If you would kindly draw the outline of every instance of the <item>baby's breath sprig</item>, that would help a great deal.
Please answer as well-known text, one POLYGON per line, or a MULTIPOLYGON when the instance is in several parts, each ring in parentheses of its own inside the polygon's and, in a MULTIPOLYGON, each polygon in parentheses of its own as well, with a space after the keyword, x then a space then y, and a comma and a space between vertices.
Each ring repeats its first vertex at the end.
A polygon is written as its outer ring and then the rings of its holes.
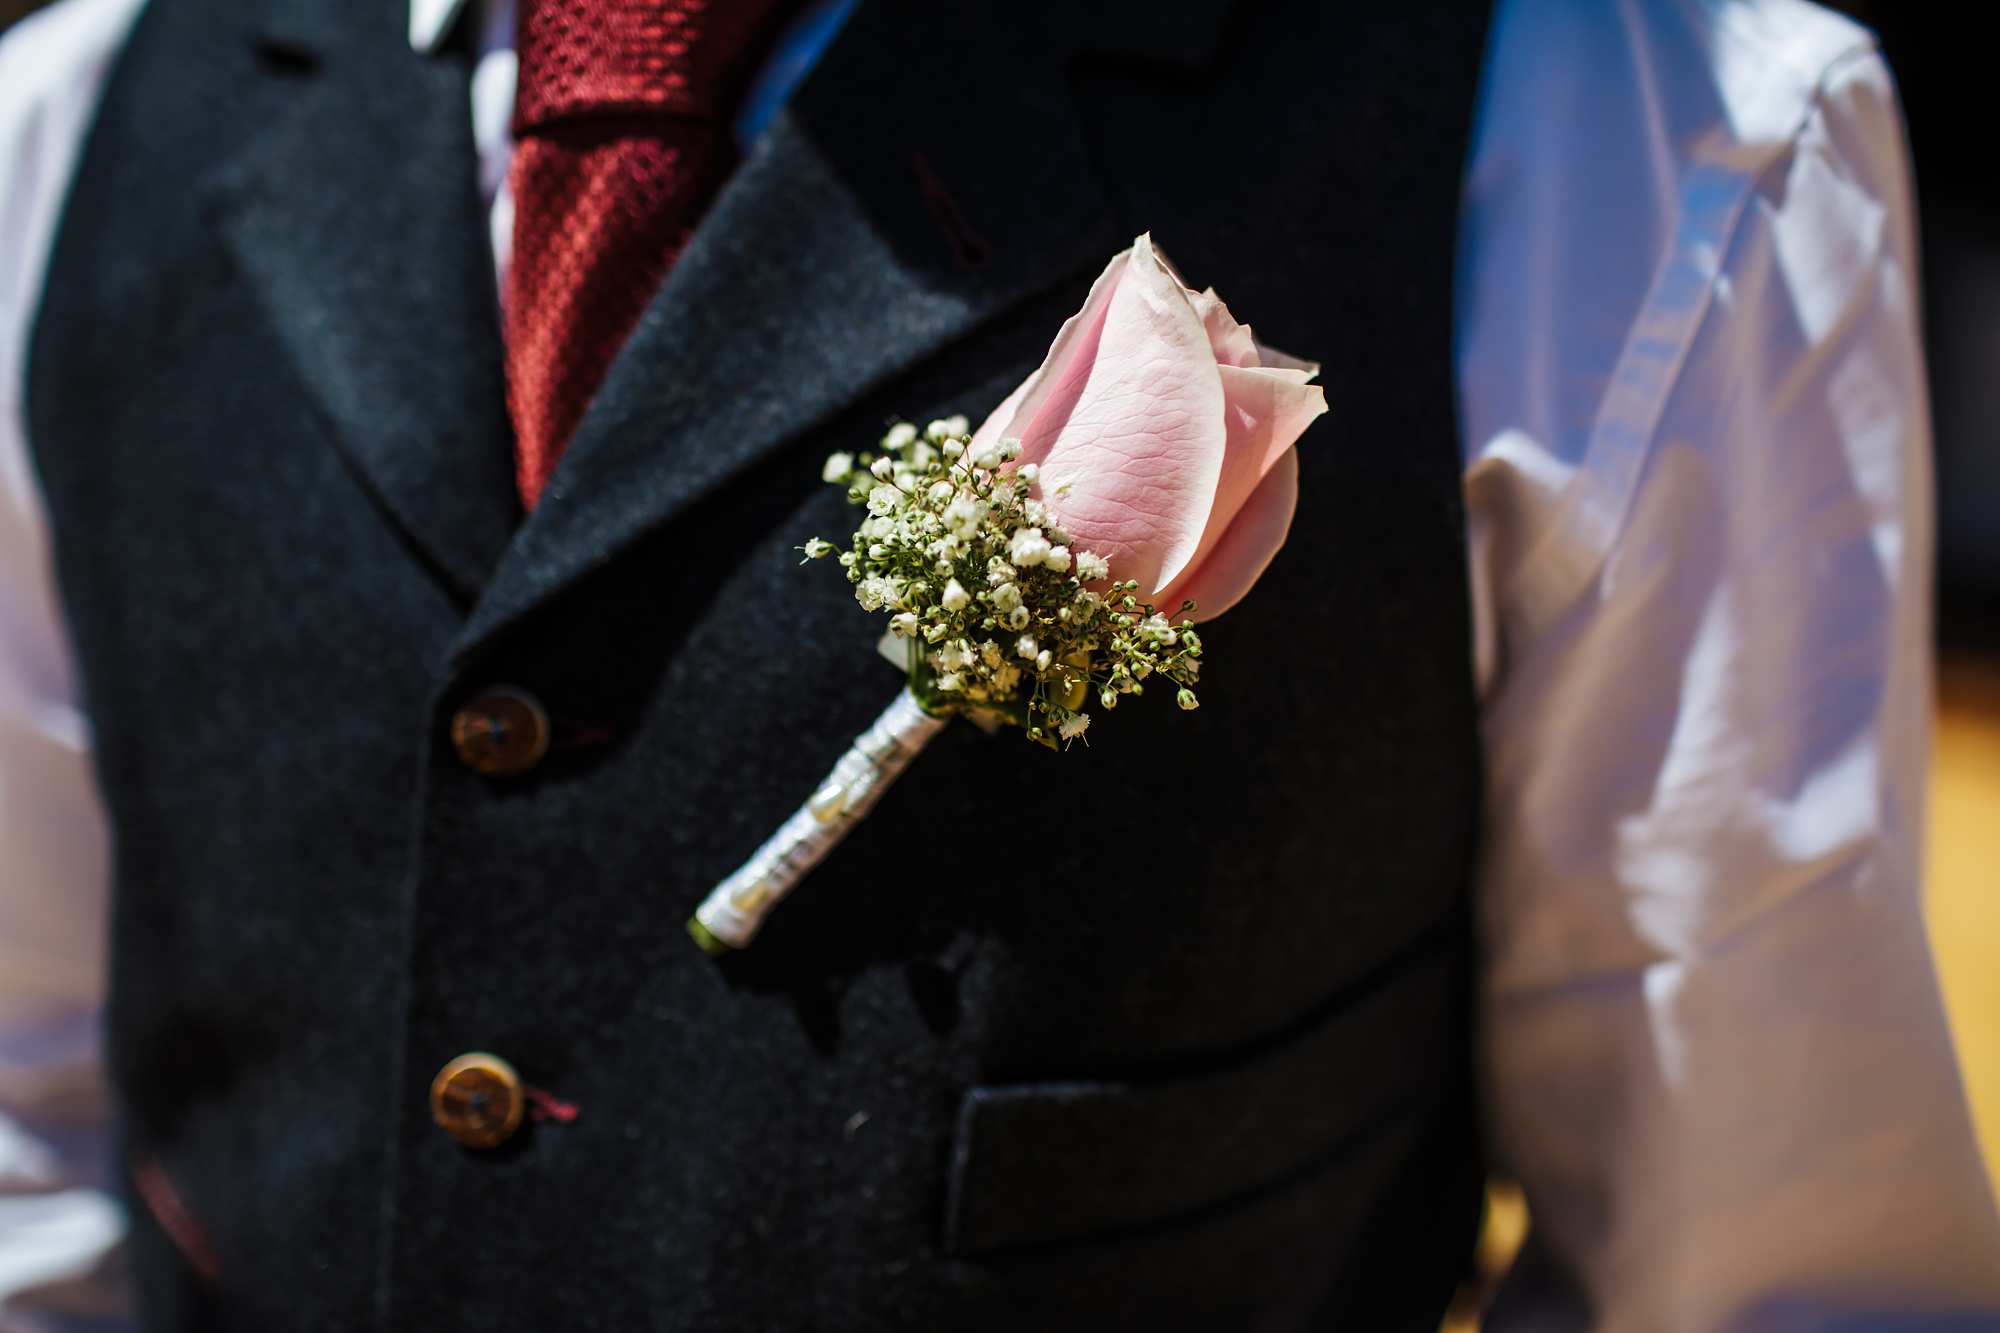
MULTIPOLYGON (((1029 494, 1041 477, 1035 464, 1010 467, 1020 455, 1020 441, 1008 437, 974 448, 963 415, 932 422, 921 435, 910 423, 896 423, 880 441, 880 453, 832 454, 822 475, 870 513, 838 559, 865 610, 888 610, 893 634, 912 642, 909 691, 935 717, 955 713, 1022 726, 1030 739, 1053 748, 1083 735, 1091 723, 1084 707, 1094 698, 1108 710, 1156 676, 1173 684, 1180 708, 1194 709, 1202 643, 1186 616, 1197 608, 1190 600, 1177 610, 1178 624, 1139 600, 1137 581, 1110 582, 1110 564, 1092 551, 1076 551, 1049 508, 1029 494)), ((822 558, 841 548, 815 537, 802 548, 808 559, 822 558)))

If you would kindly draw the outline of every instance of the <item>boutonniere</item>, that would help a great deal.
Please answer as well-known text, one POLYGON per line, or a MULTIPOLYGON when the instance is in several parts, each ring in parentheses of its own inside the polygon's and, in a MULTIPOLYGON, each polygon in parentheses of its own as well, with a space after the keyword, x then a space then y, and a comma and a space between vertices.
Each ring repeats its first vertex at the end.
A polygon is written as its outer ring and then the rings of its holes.
POLYGON ((1193 710, 1203 651, 1195 624, 1220 615, 1247 593, 1285 540, 1296 503, 1296 439, 1326 407, 1314 366, 1261 346, 1212 291, 1191 291, 1144 235, 1103 270, 1081 311, 1064 324, 1042 365, 970 435, 966 418, 892 427, 874 453, 832 455, 823 474, 868 514, 844 548, 816 538, 804 548, 808 561, 837 556, 864 609, 888 614, 889 643, 909 672, 906 686, 789 821, 704 901, 687 928, 702 948, 716 954, 746 947, 773 906, 831 850, 952 715, 1021 729, 1029 741, 1057 749, 1084 740, 1094 713, 1154 688, 1193 710))

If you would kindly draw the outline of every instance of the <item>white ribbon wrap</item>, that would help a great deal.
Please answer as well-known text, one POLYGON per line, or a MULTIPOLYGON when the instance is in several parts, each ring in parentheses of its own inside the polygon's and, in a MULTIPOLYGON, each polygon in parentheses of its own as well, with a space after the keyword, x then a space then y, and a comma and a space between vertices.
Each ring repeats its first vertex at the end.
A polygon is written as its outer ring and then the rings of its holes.
POLYGON ((864 734, 856 740, 806 803, 746 863, 716 887, 696 911, 695 920, 718 941, 737 950, 748 945, 772 908, 866 816, 885 790, 948 720, 926 714, 905 687, 864 734))

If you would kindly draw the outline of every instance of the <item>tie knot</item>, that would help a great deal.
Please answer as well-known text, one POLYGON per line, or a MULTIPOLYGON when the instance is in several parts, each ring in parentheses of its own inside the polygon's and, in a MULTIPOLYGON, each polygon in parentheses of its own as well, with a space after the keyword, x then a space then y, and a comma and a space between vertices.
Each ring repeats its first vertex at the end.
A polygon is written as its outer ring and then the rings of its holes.
POLYGON ((788 0, 522 0, 516 44, 520 63, 513 131, 517 137, 554 121, 590 116, 663 113, 717 120, 726 118, 742 81, 750 74, 788 0))

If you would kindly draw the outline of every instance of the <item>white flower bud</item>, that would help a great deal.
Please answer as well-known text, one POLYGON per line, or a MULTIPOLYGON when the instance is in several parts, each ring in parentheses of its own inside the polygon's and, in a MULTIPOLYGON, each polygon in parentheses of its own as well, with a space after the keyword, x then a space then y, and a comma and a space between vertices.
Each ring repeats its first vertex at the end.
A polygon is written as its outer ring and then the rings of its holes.
POLYGON ((829 554, 835 549, 832 544, 821 539, 811 538, 802 548, 808 559, 817 559, 829 554))
POLYGON ((945 610, 955 613, 962 611, 970 604, 971 596, 959 581, 953 577, 946 586, 940 600, 945 610))
POLYGON ((1034 464, 1024 464, 1016 471, 1019 479, 1032 485, 1039 479, 1039 467, 1034 464))
POLYGON ((1039 528, 1018 528, 1012 535, 1009 545, 1009 559, 1016 566, 1025 568, 1041 565, 1052 549, 1039 528))
POLYGON ((1100 692, 1100 701, 1107 710, 1115 708, 1118 696, 1116 691, 1107 685, 1100 692))
POLYGON ((823 468, 823 480, 829 483, 840 483, 848 481, 852 475, 854 461, 853 454, 846 452, 836 452, 829 456, 823 468))
POLYGON ((980 645, 980 654, 987 667, 996 669, 1001 667, 1004 660, 1000 649, 996 642, 989 640, 980 645))
POLYGON ((1006 623, 1011 630, 1020 630, 1026 628, 1031 618, 1029 610, 1025 606, 1016 608, 1006 616, 1006 623))
POLYGON ((915 426, 906 422, 898 422, 890 428, 881 441, 882 447, 892 450, 900 450, 906 447, 916 439, 917 433, 915 426))
POLYGON ((997 469, 1005 461, 1007 456, 1004 452, 1002 442, 989 440, 985 443, 975 445, 971 457, 973 467, 991 471, 997 469))
POLYGON ((959 440, 952 439, 946 441, 940 446, 942 451, 947 458, 955 461, 961 457, 965 451, 965 445, 959 440))
POLYGON ((1176 697, 1178 705, 1181 709, 1191 711, 1198 707, 1198 700, 1191 690, 1184 688, 1179 690, 1176 697))
POLYGON ((1067 571, 1070 567, 1072 562, 1071 554, 1067 547, 1058 545, 1051 547, 1043 562, 1046 567, 1059 573, 1067 571))
POLYGON ((1016 655, 1021 658, 1032 660, 1036 658, 1038 653, 1038 644, 1032 635, 1025 634, 1020 637, 1015 646, 1016 655))
POLYGON ((944 419, 938 419, 930 422, 925 431, 926 438, 932 442, 941 442, 955 433, 950 430, 950 423, 944 419))
POLYGON ((914 612, 903 612, 891 617, 890 624, 891 630, 900 637, 914 637, 918 631, 918 618, 914 612))
POLYGON ((879 480, 888 482, 893 476, 896 469, 896 460, 885 455, 874 460, 869 469, 872 475, 879 480))
POLYGON ((1010 582, 1000 586, 991 595, 990 600, 995 609, 1002 614, 1009 614, 1019 609, 1023 609, 1021 593, 1017 585, 1010 582))
MULTIPOLYGON (((1052 651, 1043 648, 1035 657, 1035 663, 1038 671, 1047 671, 1052 661, 1052 651)), ((1027 639, 1026 642, 1032 643, 1033 639, 1027 639)))
POLYGON ((1075 557, 1077 578, 1084 583, 1092 583, 1108 578, 1110 573, 1108 562, 1102 557, 1090 552, 1079 552, 1075 557))
POLYGON ((975 497, 962 494, 946 507, 942 515, 942 520, 947 530, 955 536, 969 538, 976 535, 987 514, 987 506, 975 497))
POLYGON ((955 437, 961 437, 967 434, 969 430, 969 419, 961 414, 955 414, 942 421, 948 436, 955 437))
POLYGON ((999 442, 1003 461, 1011 461, 1019 457, 1022 451, 1022 443, 1020 439, 1013 437, 1003 437, 999 442))

